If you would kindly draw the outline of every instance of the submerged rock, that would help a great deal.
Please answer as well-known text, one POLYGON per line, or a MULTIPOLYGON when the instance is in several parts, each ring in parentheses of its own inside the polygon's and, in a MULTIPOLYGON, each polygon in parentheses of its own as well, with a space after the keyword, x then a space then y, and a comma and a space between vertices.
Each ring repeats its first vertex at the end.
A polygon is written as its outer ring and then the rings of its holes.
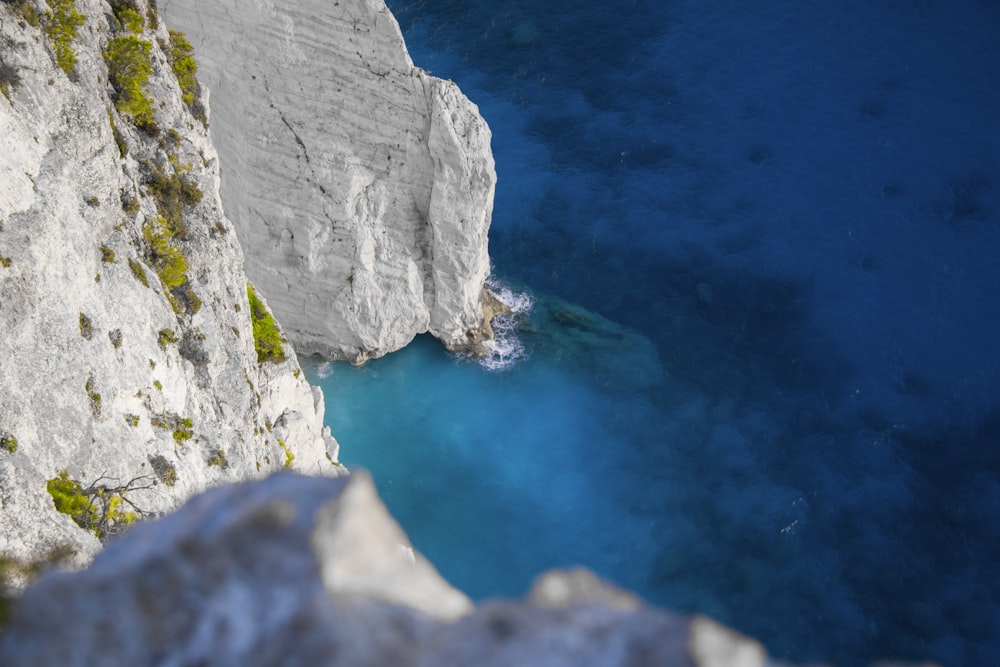
POLYGON ((454 351, 481 353, 483 341, 490 337, 490 298, 484 285, 490 270, 487 243, 496 178, 487 123, 453 82, 441 80, 412 65, 397 23, 381 0, 305 0, 293 3, 250 3, 234 0, 160 0, 168 23, 185 31, 197 49, 201 76, 213 93, 213 133, 225 176, 221 195, 247 253, 247 273, 269 301, 299 351, 360 362, 403 347, 418 333, 430 332, 454 351))

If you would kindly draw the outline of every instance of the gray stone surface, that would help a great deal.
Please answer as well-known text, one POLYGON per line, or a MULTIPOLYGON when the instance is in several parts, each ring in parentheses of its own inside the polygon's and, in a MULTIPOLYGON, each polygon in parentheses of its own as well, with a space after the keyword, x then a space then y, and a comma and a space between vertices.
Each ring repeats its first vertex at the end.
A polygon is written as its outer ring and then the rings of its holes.
POLYGON ((0 553, 30 560, 58 544, 74 547, 83 562, 99 548, 96 539, 55 510, 45 482, 63 470, 86 485, 103 476, 113 485, 144 476, 158 483, 131 496, 138 506, 152 513, 167 511, 210 485, 259 476, 281 468, 287 459, 278 439, 294 454, 293 470, 336 475, 337 445, 323 425, 323 395, 303 379, 293 353, 281 365, 257 364, 247 304, 243 252, 219 198, 219 162, 206 130, 182 103, 178 86, 159 41, 168 39, 166 25, 142 33, 152 46, 153 72, 146 90, 155 101, 160 136, 154 139, 137 130, 112 102, 102 49, 111 35, 111 12, 104 0, 77 0, 77 8, 87 17, 74 43, 78 75, 74 82, 54 63, 48 37, 19 18, 13 5, 0 2, 0 56, 21 78, 0 100, 0 322, 0 437, 10 434, 18 439, 15 453, 0 449, 0 553), (203 303, 196 313, 175 314, 146 256, 142 228, 158 213, 144 183, 150 162, 172 171, 169 154, 204 195, 183 217, 191 237, 182 243, 191 287, 203 303), (192 438, 178 443, 168 429, 154 426, 154 417, 166 414, 191 419, 192 438), (152 460, 175 471, 172 486, 155 476, 152 460), (108 114, 121 133, 129 153, 120 157, 108 114), (142 264, 150 286, 139 283, 128 261, 142 264), (173 330, 179 342, 159 345, 160 330, 173 330), (139 208, 129 212, 122 203, 136 197, 139 208), (102 245, 115 252, 113 261, 105 261, 102 245))
POLYGON ((479 350, 483 338, 491 335, 484 306, 492 301, 484 284, 490 270, 487 241, 496 178, 487 123, 454 83, 433 77, 412 64, 396 22, 381 0, 299 0, 291 4, 257 0, 159 0, 168 24, 184 31, 195 45, 202 79, 212 91, 213 109, 212 133, 224 171, 222 198, 247 253, 247 273, 266 295, 299 351, 359 362, 404 347, 416 334, 429 331, 454 350, 479 350))
POLYGON ((139 526, 107 546, 87 571, 46 576, 25 594, 0 642, 0 664, 13 667, 95 667, 115 665, 175 666, 205 664, 224 666, 306 665, 317 667, 474 665, 478 667, 661 667, 665 666, 760 667, 768 663, 760 645, 706 619, 691 619, 646 606, 637 597, 606 584, 586 571, 551 572, 540 579, 526 602, 495 601, 474 609, 421 558, 381 503, 367 475, 357 473, 349 479, 314 479, 280 473, 266 480, 210 490, 165 519, 139 526))

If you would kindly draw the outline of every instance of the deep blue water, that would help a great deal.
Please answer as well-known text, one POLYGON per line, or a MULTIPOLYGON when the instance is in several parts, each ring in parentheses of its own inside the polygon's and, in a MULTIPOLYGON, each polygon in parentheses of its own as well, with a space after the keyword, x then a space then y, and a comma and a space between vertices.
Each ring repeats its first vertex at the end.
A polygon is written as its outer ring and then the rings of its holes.
POLYGON ((337 363, 324 371, 329 420, 346 463, 370 468, 394 515, 447 578, 477 598, 520 595, 543 568, 580 563, 662 605, 706 613, 762 639, 775 656, 855 665, 880 657, 934 659, 946 666, 995 664, 1000 653, 1000 161, 1000 3, 995 0, 739 1, 390 0, 417 65, 458 83, 490 122, 499 179, 490 247, 498 279, 535 300, 517 335, 528 356, 502 373, 451 356, 430 339, 358 369, 337 363))

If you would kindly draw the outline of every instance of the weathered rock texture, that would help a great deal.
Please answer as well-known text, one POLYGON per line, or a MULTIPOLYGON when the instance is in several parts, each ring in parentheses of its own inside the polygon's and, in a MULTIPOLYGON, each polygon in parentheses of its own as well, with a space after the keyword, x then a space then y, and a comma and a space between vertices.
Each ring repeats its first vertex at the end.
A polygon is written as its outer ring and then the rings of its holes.
MULTIPOLYGON (((322 425, 323 396, 303 380, 291 348, 284 364, 259 364, 254 348, 241 249, 220 204, 217 157, 206 130, 182 102, 178 84, 161 46, 167 39, 167 28, 146 26, 138 37, 151 43, 152 74, 145 89, 155 102, 156 138, 139 130, 113 104, 102 49, 112 36, 123 34, 104 0, 77 0, 76 7, 86 18, 73 45, 77 59, 75 81, 54 64, 51 39, 19 16, 17 4, 0 3, 0 59, 19 79, 0 99, 0 436, 10 447, 0 448, 0 554, 32 559, 55 545, 69 545, 85 557, 98 549, 96 538, 56 511, 45 482, 65 469, 70 479, 114 486, 139 477, 152 486, 130 496, 141 509, 154 513, 171 509, 193 494, 217 483, 251 478, 288 465, 304 472, 336 474, 337 445, 322 425), (155 171, 193 183, 204 196, 182 212, 187 235, 173 241, 186 260, 187 293, 173 308, 154 268, 146 228, 158 215, 151 178, 155 171)), ((44 3, 26 0, 27 5, 44 12, 44 3)))
POLYGON ((455 351, 481 351, 494 302, 484 284, 489 272, 487 233, 492 212, 495 175, 488 128, 475 107, 453 83, 430 76, 412 64, 395 20, 381 0, 302 0, 288 4, 263 0, 159 0, 168 24, 185 31, 197 49, 202 78, 214 95, 212 133, 224 170, 222 198, 247 253, 247 273, 268 299, 299 351, 359 362, 405 346, 416 334, 429 331, 455 351))
POLYGON ((417 554, 381 503, 365 474, 333 480, 279 474, 267 480, 208 491, 168 518, 140 526, 110 544, 85 572, 49 575, 25 594, 0 642, 0 664, 11 667, 161 665, 360 667, 392 665, 429 667, 443 665, 581 667, 760 667, 770 663, 762 646, 704 618, 688 618, 658 610, 582 571, 549 573, 538 582, 527 602, 492 602, 475 609, 417 554))

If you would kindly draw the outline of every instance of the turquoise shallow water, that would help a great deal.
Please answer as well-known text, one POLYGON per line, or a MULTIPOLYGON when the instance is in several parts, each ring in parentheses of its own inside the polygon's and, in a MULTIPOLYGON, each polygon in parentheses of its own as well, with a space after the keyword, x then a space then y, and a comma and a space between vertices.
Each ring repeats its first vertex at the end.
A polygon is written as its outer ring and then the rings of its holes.
POLYGON ((515 333, 527 356, 500 372, 451 356, 429 339, 358 369, 339 364, 307 371, 326 391, 329 425, 342 444, 344 462, 369 467, 396 517, 447 577, 476 597, 522 594, 534 573, 551 566, 580 563, 658 603, 710 614, 760 638, 778 657, 856 665, 881 657, 933 659, 947 666, 993 664, 1000 650, 1000 213, 1000 4, 986 0, 851 0, 841 3, 615 0, 601 3, 463 0, 390 0, 416 63, 456 82, 478 104, 493 130, 499 180, 490 247, 497 274, 535 299, 515 333))
MULTIPOLYGON (((631 498, 621 493, 627 464, 641 464, 630 449, 617 446, 637 424, 648 421, 647 409, 615 392, 639 390, 633 369, 621 369, 607 359, 580 361, 596 351, 607 353, 630 334, 567 304, 557 304, 561 317, 579 319, 570 336, 557 339, 539 332, 521 331, 532 357, 502 371, 490 370, 475 361, 446 353, 435 340, 421 336, 405 350, 359 368, 307 360, 306 374, 325 389, 329 421, 343 445, 342 458, 347 465, 359 464, 371 470, 386 501, 417 544, 455 584, 476 598, 519 595, 526 590, 534 576, 548 568, 582 562, 609 576, 616 576, 639 558, 648 559, 654 540, 648 520, 629 513, 631 498), (610 346, 601 336, 615 338, 610 346)), ((648 364, 644 382, 659 381, 655 349, 640 338, 635 350, 623 356, 631 364, 648 364)), ((552 326, 546 306, 542 304, 521 325, 528 331, 534 319, 552 326)))

